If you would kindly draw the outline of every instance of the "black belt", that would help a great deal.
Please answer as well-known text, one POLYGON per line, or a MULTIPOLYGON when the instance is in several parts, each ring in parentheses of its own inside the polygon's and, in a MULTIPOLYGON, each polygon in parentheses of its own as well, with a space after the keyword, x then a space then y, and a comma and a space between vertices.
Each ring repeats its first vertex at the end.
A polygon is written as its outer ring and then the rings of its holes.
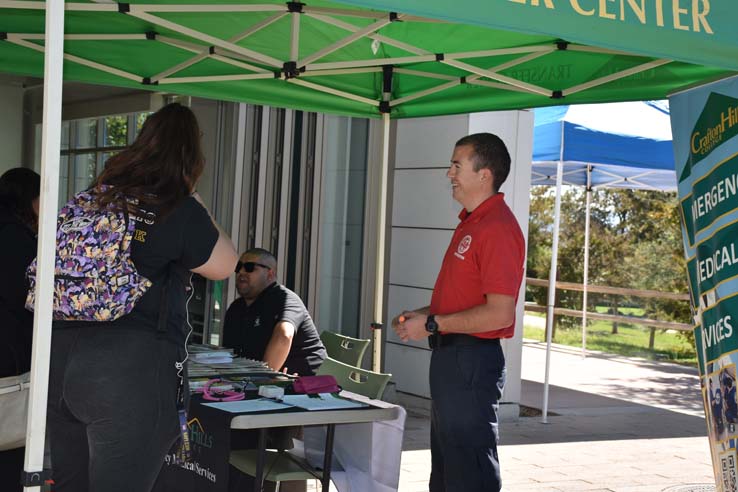
POLYGON ((500 338, 482 338, 466 334, 452 333, 448 334, 438 334, 432 335, 428 338, 428 342, 431 349, 436 349, 447 346, 458 345, 500 345, 500 338))

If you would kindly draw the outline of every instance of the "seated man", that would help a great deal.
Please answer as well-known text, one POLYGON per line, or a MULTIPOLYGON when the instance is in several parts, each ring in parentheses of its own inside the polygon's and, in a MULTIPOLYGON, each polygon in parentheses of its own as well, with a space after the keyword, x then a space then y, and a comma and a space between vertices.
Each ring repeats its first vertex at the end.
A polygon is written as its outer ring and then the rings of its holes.
POLYGON ((301 375, 313 375, 327 355, 311 317, 298 295, 276 282, 277 263, 275 257, 265 249, 255 248, 243 253, 236 267, 236 289, 241 297, 232 303, 226 313, 223 331, 223 346, 234 349, 236 355, 266 362, 273 369, 301 375))
MULTIPOLYGON (((236 288, 240 296, 229 307, 225 315, 222 346, 234 349, 237 356, 265 361, 271 368, 301 375, 314 375, 327 355, 311 317, 298 295, 276 282, 277 259, 268 251, 260 248, 249 249, 242 255, 236 267, 236 288)), ((292 437, 302 438, 302 427, 271 429, 268 438, 268 446, 287 449, 292 447, 292 437)), ((231 432, 231 449, 249 449, 257 447, 257 434, 255 430, 239 430, 231 432)), ((253 490, 253 479, 230 466, 229 491, 253 490)), ((300 482, 287 482, 279 489, 287 492, 305 491, 305 484, 300 482)), ((268 484, 265 490, 274 490, 268 484)))

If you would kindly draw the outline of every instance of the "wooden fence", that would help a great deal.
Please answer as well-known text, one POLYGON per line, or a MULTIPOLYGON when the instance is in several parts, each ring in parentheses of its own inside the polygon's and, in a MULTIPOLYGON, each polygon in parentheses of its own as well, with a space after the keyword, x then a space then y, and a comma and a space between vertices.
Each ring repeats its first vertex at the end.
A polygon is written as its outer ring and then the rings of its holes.
MULTIPOLYGON (((693 326, 689 324, 649 319, 641 317, 600 313, 587 311, 587 318, 590 319, 621 323, 638 324, 656 328, 686 331, 692 331, 693 326)), ((648 290, 633 289, 605 286, 587 285, 587 293, 594 293, 622 295, 645 298, 656 298, 689 301, 689 295, 670 293, 648 290)), ((584 284, 556 281, 555 288, 563 290, 584 291, 584 284)), ((583 315, 581 310, 554 307, 554 314, 581 318, 583 315)), ((532 286, 549 287, 549 281, 544 279, 526 278, 526 284, 532 286)), ((525 311, 546 313, 548 307, 535 304, 525 303, 525 311)))

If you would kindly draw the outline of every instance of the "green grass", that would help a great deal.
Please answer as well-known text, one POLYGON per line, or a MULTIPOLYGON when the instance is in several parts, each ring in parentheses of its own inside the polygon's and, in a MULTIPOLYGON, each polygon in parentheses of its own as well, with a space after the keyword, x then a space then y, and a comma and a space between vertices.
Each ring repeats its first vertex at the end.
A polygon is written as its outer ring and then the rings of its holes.
MULTIPOLYGON (((604 321, 594 321, 589 323, 587 330, 587 349, 592 350, 632 357, 641 357, 653 360, 661 360, 696 366, 697 361, 694 347, 678 334, 657 330, 655 336, 654 350, 648 350, 650 329, 643 326, 619 323, 617 334, 612 334, 612 323, 604 321)), ((557 328, 554 343, 575 347, 581 347, 582 343, 581 325, 576 328, 570 329, 557 328)), ((545 342, 545 329, 532 326, 525 324, 523 337, 545 342)), ((546 317, 541 313, 525 313, 531 315, 546 317)), ((628 308, 621 308, 622 312, 628 308)))
MULTIPOLYGON (((645 312, 644 308, 620 307, 618 307, 618 314, 622 315, 643 316, 645 312)), ((606 306, 597 306, 594 310, 598 313, 602 313, 604 314, 609 313, 610 307, 606 306)))

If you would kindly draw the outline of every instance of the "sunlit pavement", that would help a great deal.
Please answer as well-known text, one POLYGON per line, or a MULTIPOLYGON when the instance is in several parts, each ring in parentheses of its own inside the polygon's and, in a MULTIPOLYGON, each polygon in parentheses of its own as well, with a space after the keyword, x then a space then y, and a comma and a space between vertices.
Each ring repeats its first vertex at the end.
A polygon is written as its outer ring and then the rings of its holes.
MULTIPOLYGON (((500 424, 501 440, 499 451, 505 492, 551 491, 562 492, 594 491, 607 492, 659 492, 681 486, 682 491, 703 490, 714 481, 696 369, 673 364, 594 353, 583 358, 580 349, 554 345, 551 355, 549 410, 559 415, 548 417, 548 423, 543 424, 540 417, 528 417, 500 424)), ((429 426, 425 401, 399 394, 410 409, 405 429, 399 492, 422 492, 428 490, 427 483, 430 471, 429 426)), ((545 344, 526 340, 523 348, 521 405, 542 409, 543 383, 545 371, 545 344)), ((308 491, 316 490, 315 484, 308 484, 308 491)))

